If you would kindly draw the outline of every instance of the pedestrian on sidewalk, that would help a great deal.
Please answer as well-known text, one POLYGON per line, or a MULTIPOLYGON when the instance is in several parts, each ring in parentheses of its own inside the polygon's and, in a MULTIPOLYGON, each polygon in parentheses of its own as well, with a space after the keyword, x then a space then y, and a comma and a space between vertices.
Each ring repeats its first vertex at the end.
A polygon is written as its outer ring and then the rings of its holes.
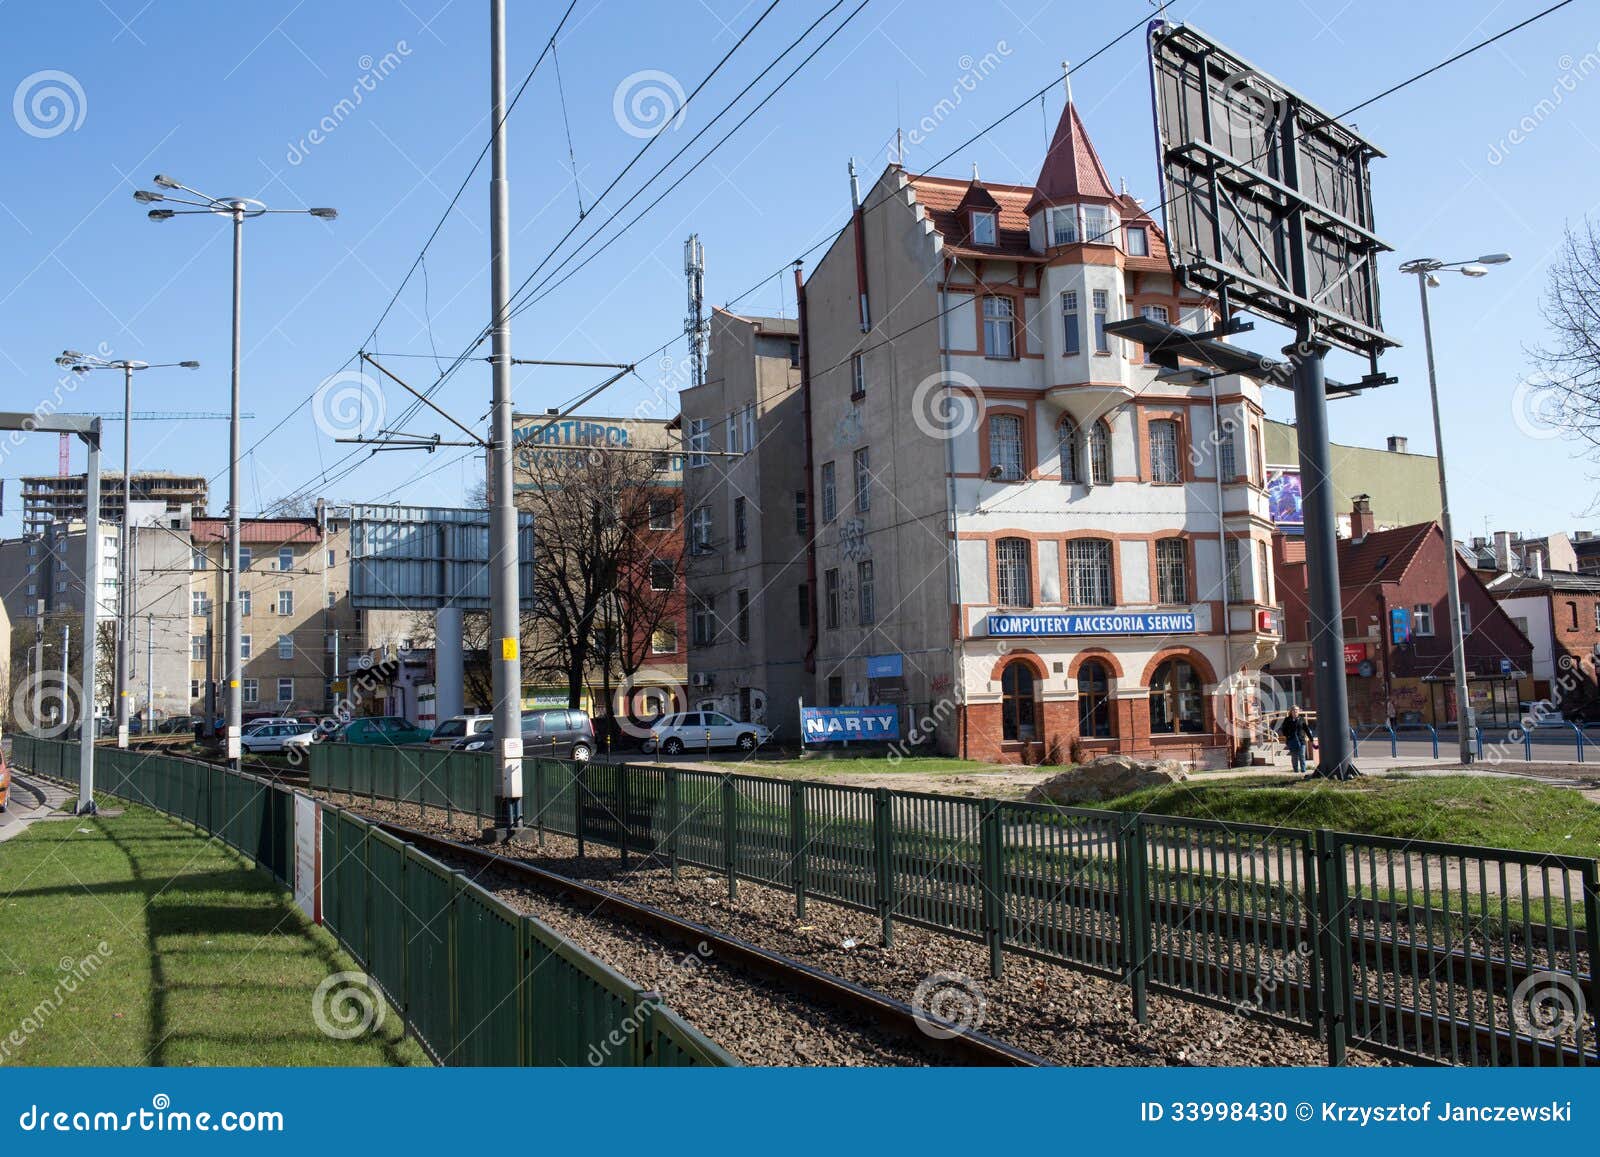
POLYGON ((1306 753, 1315 737, 1314 729, 1301 714, 1298 705, 1292 704, 1288 714, 1281 722, 1278 729, 1279 734, 1291 758, 1292 769, 1295 774, 1305 774, 1307 770, 1306 763, 1306 753))

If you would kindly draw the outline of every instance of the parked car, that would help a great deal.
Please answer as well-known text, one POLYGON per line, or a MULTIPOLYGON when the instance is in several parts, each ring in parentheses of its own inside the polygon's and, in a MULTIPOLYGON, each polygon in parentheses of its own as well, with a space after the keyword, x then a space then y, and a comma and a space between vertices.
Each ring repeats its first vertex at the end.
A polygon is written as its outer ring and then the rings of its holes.
POLYGON ((283 737, 281 749, 287 753, 298 749, 301 753, 308 752, 312 744, 325 738, 327 733, 316 724, 302 721, 297 725, 297 733, 283 737))
POLYGON ((770 739, 771 731, 763 725, 737 721, 719 711, 681 713, 664 717, 652 726, 650 736, 644 743, 644 751, 658 751, 667 755, 677 755, 686 751, 726 748, 733 748, 750 753, 770 739))
MULTIPOLYGON (((585 762, 592 758, 597 746, 593 724, 587 713, 568 709, 543 709, 522 713, 522 735, 524 755, 566 759, 585 762)), ((452 750, 479 751, 492 751, 494 739, 491 727, 453 743, 452 750)))
POLYGON ((255 753, 282 752, 288 740, 308 733, 312 728, 305 724, 289 720, 274 720, 254 724, 244 730, 241 736, 241 746, 246 752, 255 753))
POLYGON ((196 723, 201 721, 199 717, 190 715, 169 716, 158 723, 155 732, 163 734, 174 734, 191 732, 196 723))
POLYGON ((488 714, 463 714, 447 718, 434 729, 428 741, 431 746, 453 745, 462 740, 492 728, 493 716, 488 714))
POLYGON ((392 745, 425 744, 431 735, 431 729, 418 727, 401 717, 389 716, 354 718, 327 737, 328 741, 366 745, 387 744, 392 745))

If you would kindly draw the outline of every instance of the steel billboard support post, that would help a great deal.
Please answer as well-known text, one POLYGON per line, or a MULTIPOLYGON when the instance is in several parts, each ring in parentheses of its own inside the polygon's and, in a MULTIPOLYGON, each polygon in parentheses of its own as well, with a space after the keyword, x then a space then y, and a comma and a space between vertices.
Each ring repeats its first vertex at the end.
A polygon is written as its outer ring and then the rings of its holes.
POLYGON ((504 0, 490 0, 492 169, 490 186, 491 234, 491 316, 493 384, 490 447, 486 459, 493 501, 490 512, 491 650, 494 703, 494 730, 500 762, 495 828, 509 836, 522 826, 521 688, 518 535, 513 478, 510 300, 509 233, 509 193, 506 159, 506 45, 504 0))
POLYGON ((1308 611, 1315 689, 1319 754, 1316 775, 1341 779, 1355 772, 1348 726, 1348 700, 1343 653, 1342 599, 1337 556, 1337 531, 1328 429, 1324 361, 1328 347, 1316 338, 1312 324, 1304 319, 1297 328, 1297 343, 1286 351, 1294 363, 1293 385, 1301 480, 1308 583, 1308 611))

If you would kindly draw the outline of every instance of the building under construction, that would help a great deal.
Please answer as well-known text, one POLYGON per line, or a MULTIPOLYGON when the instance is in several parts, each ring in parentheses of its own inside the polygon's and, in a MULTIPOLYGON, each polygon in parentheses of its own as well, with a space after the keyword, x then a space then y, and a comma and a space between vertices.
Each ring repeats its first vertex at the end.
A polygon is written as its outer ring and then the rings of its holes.
MULTIPOLYGON (((39 532, 47 525, 86 519, 86 483, 84 474, 31 476, 22 478, 22 519, 26 534, 39 532)), ((161 471, 142 471, 132 475, 132 498, 135 503, 148 502, 163 504, 169 512, 202 516, 206 515, 207 481, 204 475, 184 475, 161 471)), ((121 522, 123 509, 123 479, 120 473, 104 473, 100 479, 100 517, 110 522, 121 522)))

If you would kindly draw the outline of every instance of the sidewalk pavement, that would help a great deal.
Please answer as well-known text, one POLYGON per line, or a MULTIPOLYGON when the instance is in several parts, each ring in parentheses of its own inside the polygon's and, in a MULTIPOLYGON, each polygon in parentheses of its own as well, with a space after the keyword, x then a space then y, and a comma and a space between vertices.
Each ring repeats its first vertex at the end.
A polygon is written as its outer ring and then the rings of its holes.
POLYGON ((66 789, 33 777, 19 778, 13 770, 8 809, 0 815, 0 843, 13 838, 33 823, 50 817, 72 798, 72 793, 66 789))

